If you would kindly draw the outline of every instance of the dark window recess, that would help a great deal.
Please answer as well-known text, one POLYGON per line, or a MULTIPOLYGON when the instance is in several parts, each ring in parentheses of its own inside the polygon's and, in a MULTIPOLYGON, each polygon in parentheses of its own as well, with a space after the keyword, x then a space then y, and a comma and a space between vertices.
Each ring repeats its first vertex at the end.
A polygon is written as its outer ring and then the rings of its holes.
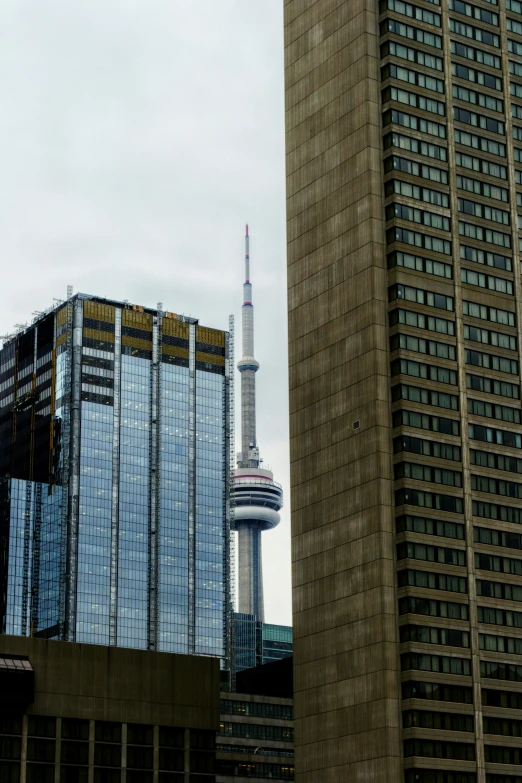
POLYGON ((402 570, 398 572, 398 586, 403 587, 412 586, 459 593, 467 593, 467 579, 463 577, 435 572, 427 571, 420 571, 409 569, 407 570, 402 570))
POLYGON ((485 734, 489 734, 516 737, 522 737, 522 720, 510 720, 484 716, 483 719, 483 729, 485 734))
POLYGON ((112 360, 102 358, 87 356, 89 355, 82 355, 82 364, 86 366, 95 367, 112 371, 114 368, 114 361, 112 360))
POLYGON ((160 747, 175 748, 184 748, 184 739, 185 731, 183 728, 167 727, 159 727, 159 743, 160 747))
POLYGON ((163 363, 175 365, 188 368, 189 364, 188 358, 173 356, 166 354, 161 354, 161 360, 163 363))
POLYGON ((441 547, 436 547, 429 545, 407 541, 397 545, 397 559, 400 560, 407 558, 459 566, 466 566, 466 555, 464 550, 458 550, 441 547))
MULTIPOLYGON (((160 771, 158 778, 159 783, 185 783, 185 777, 184 773, 180 773, 168 772, 160 771)), ((205 783, 206 779, 204 778, 199 778, 200 783, 205 783)), ((215 778, 211 778, 212 781, 215 781, 215 778)))
POLYGON ((217 365, 210 363, 200 361, 196 361, 196 370, 210 372, 216 374, 225 375, 225 367, 217 365))
POLYGON ((482 689, 482 702, 483 706, 489 706, 509 709, 522 710, 522 692, 513 692, 488 689, 482 689))
POLYGON ((44 737, 51 738, 56 736, 56 720, 54 717, 34 716, 30 715, 28 718, 28 736, 44 737))
POLYGON ((145 330, 139 329, 132 327, 126 326, 122 326, 121 331, 122 336, 127 336, 152 342, 152 331, 145 330))
POLYGON ((66 740, 62 739, 61 746, 61 762, 67 764, 88 764, 88 756, 89 746, 87 742, 71 740, 66 740))
MULTIPOLYGON (((468 773, 459 771, 457 772, 440 770, 420 769, 410 769, 405 771, 405 783, 476 783, 476 774, 472 772, 468 773)), ((488 777, 488 783, 490 782, 488 777)))
POLYGON ((204 352, 205 353, 212 354, 220 356, 225 356, 225 348, 223 347, 209 344, 200 342, 196 342, 196 351, 204 352))
POLYGON ((83 383, 89 384, 101 387, 114 388, 114 379, 106 377, 84 373, 82 373, 81 379, 83 383))
POLYGON ((153 767, 153 748, 145 747, 127 746, 127 764, 128 768, 131 768, 143 770, 151 770, 153 767))
POLYGON ((82 401, 95 403, 100 405, 113 406, 113 397, 111 397, 91 392, 81 391, 81 397, 82 401))
POLYGON ((450 685, 438 683, 407 681, 402 684, 402 699, 423 699, 433 701, 440 701, 456 703, 473 704, 473 692, 471 687, 450 685))
POLYGON ((90 318, 83 317, 83 329, 91 329, 97 331, 101 331, 113 333, 115 332, 115 324, 112 322, 108 322, 90 318))
POLYGON ((34 764, 28 763, 26 773, 26 783, 54 783, 55 777, 55 769, 54 764, 34 764))
POLYGON ((467 604, 456 603, 418 597, 409 596, 399 599, 399 615, 414 614, 435 617, 441 617, 459 620, 468 620, 468 608, 467 604))
POLYGON ((398 507, 404 505, 411 505, 424 508, 429 508, 454 513, 463 514, 463 503, 462 498, 458 497, 444 495, 407 488, 395 491, 395 505, 398 507))
POLYGON ((127 783, 153 783, 153 772, 135 771, 127 769, 126 777, 127 783))
POLYGON ((177 750, 160 748, 159 755, 159 769, 169 771, 184 771, 184 750, 177 750))
POLYGON ((190 749, 215 750, 215 745, 216 735, 214 731, 196 730, 190 730, 190 749))
POLYGON ((451 538, 461 540, 465 540, 465 530, 464 525, 452 522, 408 515, 403 515, 396 518, 396 529, 397 533, 406 532, 415 532, 424 534, 451 538))
POLYGON ((481 678, 492 679, 515 682, 522 682, 522 665, 518 664, 507 663, 496 661, 480 661, 481 678))
POLYGON ((98 769, 94 768, 94 783, 121 783, 121 770, 103 769, 98 769))
POLYGON ((127 729, 127 743, 130 745, 153 745, 153 726, 149 725, 133 724, 128 724, 127 729))
POLYGON ((28 739, 27 744, 27 758, 32 761, 39 761, 43 762, 54 763, 55 759, 55 740, 32 739, 28 739))
POLYGON ((120 723, 113 722, 97 721, 95 724, 95 740, 103 742, 109 742, 120 743, 122 735, 121 727, 120 723))
POLYGON ((0 735, 22 735, 22 721, 21 717, 13 714, 8 715, 10 716, 4 716, 0 715, 0 735))
POLYGON ((469 632, 428 626, 405 625, 400 627, 400 643, 414 642, 467 648, 469 647, 469 632))
POLYGON ((94 758, 94 762, 96 766, 121 767, 121 746, 116 744, 107 744, 96 742, 95 745, 94 758))
POLYGON ((3 783, 19 783, 20 779, 20 763, 16 762, 6 762, 2 761, 0 764, 0 781, 3 783))
POLYGON ((447 759, 475 761, 475 745, 464 743, 447 742, 431 740, 409 739, 404 742, 404 755, 406 759, 414 756, 447 759))
POLYGON ((463 732, 474 732, 474 720, 472 715, 466 714, 461 714, 415 710, 403 711, 403 728, 421 728, 463 732))
POLYGON ((16 738, 0 737, 0 759, 21 759, 21 739, 16 738))
POLYGON ((488 545, 501 547, 512 548, 522 550, 522 534, 511 532, 479 527, 474 527, 474 542, 483 543, 488 545))
POLYGON ((513 747, 491 746, 485 745, 485 761, 491 763, 518 765, 522 765, 522 749, 517 747, 513 747))
POLYGON ((130 346, 122 345, 121 349, 122 355, 128 355, 137 358, 145 359, 150 361, 152 358, 152 351, 134 347, 130 346))
POLYGON ((170 335, 162 334, 162 343, 168 345, 184 348, 188 350, 189 348, 189 340, 184 338, 176 337, 170 335))
POLYGON ((82 343, 83 346, 96 350, 112 353, 114 353, 114 342, 106 341, 99 339, 90 338, 83 336, 82 343))
POLYGON ((88 767, 79 767, 73 766, 69 767, 65 766, 60 766, 60 779, 61 783, 88 783, 88 767))

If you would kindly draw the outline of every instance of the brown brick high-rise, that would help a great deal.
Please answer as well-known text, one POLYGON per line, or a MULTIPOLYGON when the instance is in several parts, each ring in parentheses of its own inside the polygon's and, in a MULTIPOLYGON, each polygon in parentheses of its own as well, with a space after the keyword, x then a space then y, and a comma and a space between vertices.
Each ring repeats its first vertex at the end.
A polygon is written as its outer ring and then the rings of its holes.
POLYGON ((520 391, 520 228, 522 232, 522 3, 517 0, 380 0, 285 0, 288 256, 296 763, 297 783, 521 783, 522 767, 522 474, 522 437, 520 391))

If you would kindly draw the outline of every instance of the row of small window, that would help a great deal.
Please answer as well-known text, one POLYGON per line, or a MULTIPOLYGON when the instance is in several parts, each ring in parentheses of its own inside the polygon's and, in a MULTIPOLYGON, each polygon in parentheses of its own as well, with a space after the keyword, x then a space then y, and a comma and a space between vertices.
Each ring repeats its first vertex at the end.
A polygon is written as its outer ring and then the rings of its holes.
POLYGON ((501 495, 506 497, 522 499, 522 484, 494 478, 472 474, 471 479, 472 490, 488 493, 501 495))
POLYGON ((396 402, 402 400, 448 409, 456 411, 459 410, 458 397, 447 393, 403 384, 400 384, 392 387, 392 402, 396 402))
POLYGON ((468 364, 511 374, 518 375, 518 361, 503 357, 466 349, 465 352, 465 361, 468 364))
POLYGON ((468 604, 464 604, 414 597, 406 597, 399 599, 399 615, 403 616, 407 614, 415 614, 432 617, 441 617, 453 620, 469 620, 468 604))
MULTIPOLYGON (((505 637, 496 635, 479 633, 479 649, 484 651, 506 653, 513 655, 522 655, 522 638, 505 637)), ((520 761, 516 761, 515 763, 520 763, 520 761)))
POLYGON ((447 255, 451 255, 451 241, 436 237, 430 235, 409 230, 404 228, 397 227, 386 230, 386 244, 390 245, 398 242, 418 248, 447 255))
MULTIPOLYGON (((455 322, 433 316, 428 316, 422 313, 400 309, 396 309, 389 312, 389 324, 391 327, 398 324, 402 324, 441 334, 454 336, 455 332, 455 322)), ((404 254, 396 254, 396 256, 404 254)))
MULTIPOLYGON (((449 208, 449 195, 439 191, 423 187, 407 182, 400 180, 390 180, 385 183, 385 196, 387 197, 396 194, 421 201, 425 203, 445 208, 449 208)), ((413 218, 400 215, 404 219, 412 220, 413 218)), ((431 222, 423 224, 432 226, 431 222)), ((394 157, 393 162, 400 160, 394 157)), ((435 228, 440 228, 440 225, 434 225, 435 228)), ((388 219, 394 216, 392 213, 388 219)), ((418 219, 413 222, 421 222, 418 219)), ((421 168, 430 168, 424 166, 421 168)), ((413 164, 418 166, 420 164, 413 164)))
POLYGON ((381 67, 381 81, 385 81, 390 78, 393 78, 424 89, 436 92, 440 94, 444 94, 444 81, 435 77, 401 66, 391 63, 381 67))
POLYGON ((397 560, 407 559, 406 558, 463 567, 466 565, 466 555, 465 550, 430 545, 407 541, 397 544, 397 560))
POLYGON ((446 512, 463 514, 463 500, 459 497, 445 495, 409 488, 405 488, 395 491, 395 506, 410 505, 422 508, 428 508, 446 512))
MULTIPOLYGON (((489 198, 504 202, 508 202, 509 198, 509 193, 508 189, 492 185, 489 183, 460 175, 457 175, 457 187, 462 190, 466 191, 489 198)), ((486 213, 480 214, 468 211, 468 207, 461 209, 459 203, 459 211, 463 211, 469 214, 476 214, 476 216, 490 219, 486 213)), ((509 212, 508 215, 508 222, 505 222, 504 215, 500 221, 497 218, 496 222, 502 222, 509 226, 509 212)))
MULTIPOLYGON (((418 681, 407 681, 402 683, 402 700, 417 699, 469 704, 473 704, 473 693, 471 687, 443 683, 418 681)), ((415 653, 401 654, 401 671, 411 670, 435 672, 465 676, 471 676, 471 663, 470 659, 415 653)))
MULTIPOLYGON (((415 710, 408 710, 403 712, 403 729, 416 728, 431 729, 474 733, 474 717, 470 714, 465 714, 438 712, 434 712, 415 710)), ((520 736, 516 734, 513 736, 520 736)))
POLYGON ((522 573, 522 560, 485 553, 475 552, 475 566, 477 569, 494 572, 520 576, 522 573))
POLYGON ((457 19, 450 18, 449 23, 449 27, 450 31, 469 39, 492 46, 498 49, 500 48, 500 37, 499 35, 488 30, 476 27, 467 23, 462 22, 457 19))
MULTIPOLYGON (((397 576, 399 588, 410 586, 435 590, 459 593, 463 594, 467 593, 467 578, 434 572, 422 571, 407 569, 398 572, 397 576)), ((417 641, 412 638, 411 641, 417 641)))
MULTIPOLYGON (((390 55, 435 70, 443 72, 443 62, 442 58, 436 56, 425 52, 399 43, 392 40, 380 45, 381 60, 390 55)), ((383 76, 382 78, 388 78, 383 76)))
POLYGON ((485 23, 499 27, 499 19, 498 15, 487 10, 478 7, 462 0, 449 0, 449 9, 455 12, 485 23))
MULTIPOLYGON (((455 143, 485 152, 502 157, 506 157, 506 144, 490 139, 456 128, 454 132, 455 143)), ((492 162, 480 161, 480 168, 483 173, 502 178, 507 180, 507 170, 505 166, 492 162)), ((478 170, 477 163, 475 158, 468 159, 467 155, 457 152, 456 157, 457 164, 467 168, 471 168, 470 161, 473 163, 474 170, 478 170)))
POLYGON ((469 633, 465 631, 427 626, 409 625, 400 626, 400 642, 405 643, 412 642, 465 648, 469 648, 470 644, 469 633))
POLYGON ((446 126, 428 119, 393 109, 385 111, 382 116, 383 123, 383 127, 393 124, 400 126, 442 139, 446 139, 446 126))
POLYGON ((517 338, 513 335, 506 334, 486 329, 482 329, 466 324, 464 326, 464 338, 484 344, 491 345, 508 350, 517 351, 517 338))
POLYGON ((394 19, 387 19, 380 23, 380 35, 383 36, 390 32, 409 40, 439 49, 442 49, 442 37, 430 31, 424 30, 394 19))
MULTIPOLYGON (((444 117, 446 113, 445 108, 445 104, 441 102, 423 95, 419 95, 404 89, 393 86, 385 88, 382 92, 382 104, 392 101, 433 114, 444 117)), ((479 124, 478 115, 474 115, 477 117, 477 123, 468 122, 468 124, 476 124, 477 127, 483 127, 479 124)))
POLYGON ((522 628, 522 612, 489 607, 477 606, 477 613, 478 621, 485 624, 491 624, 508 627, 522 628))
POLYGON ((399 299, 453 312, 454 308, 454 301, 453 297, 402 284, 398 284, 389 287, 388 292, 388 301, 391 302, 399 299))
POLYGON ((418 438, 408 435, 403 435, 393 440, 393 450, 395 454, 403 452, 411 453, 459 462, 461 461, 461 448, 452 444, 418 438))
POLYGON ((517 524, 522 524, 522 511, 515 507, 509 506, 505 506, 493 503, 472 500, 473 515, 480 518, 489 519, 507 522, 511 522, 517 524))
MULTIPOLYGON (((491 546, 495 546, 522 550, 522 534, 518 533, 504 531, 492 528, 474 527, 474 542, 481 543, 491 546)), ((504 456, 502 455, 494 455, 497 456, 504 456)), ((516 600, 522 600, 517 598, 516 600)), ((515 461, 520 462, 520 460, 515 461)))
POLYGON ((452 266, 443 262, 431 260, 400 251, 388 254, 387 258, 388 268, 391 269, 398 266, 422 272, 447 279, 451 279, 453 276, 452 266))
MULTIPOLYGON (((397 333, 390 338, 390 351, 393 352, 400 349, 423 354, 443 359, 456 360, 456 347, 447 343, 442 343, 417 337, 409 334, 397 333)), ((439 379, 435 377, 436 371, 443 368, 436 367, 429 365, 433 369, 419 369, 420 377, 431 377, 434 381, 439 379)), ((456 372, 452 371, 453 375, 445 375, 443 372, 441 382, 456 385, 456 372)), ((391 373, 394 375, 405 370, 400 370, 391 373)), ((421 368, 428 367, 425 365, 420 365, 421 368)))
POLYGON ((475 745, 466 743, 450 742, 421 739, 411 739, 403 741, 404 758, 417 757, 428 757, 432 758, 471 761, 475 761, 475 745))
MULTIPOLYGON (((510 215, 508 211, 486 205, 476 202, 461 198, 458 198, 458 210, 462 213, 493 222, 508 226, 510 225, 510 215)), ((506 196, 507 201, 507 191, 505 191, 506 196)), ((503 190, 499 188, 498 191, 503 190)))
MULTIPOLYGON (((416 139, 403 134, 393 133, 389 133, 383 137, 383 149, 386 150, 392 147, 405 150, 427 157, 445 162, 447 161, 447 148, 422 140, 416 139)), ((391 166, 385 160, 385 165, 391 166)), ((395 168, 392 164, 391 168, 395 168)), ((443 171, 438 169, 435 171, 443 171)), ((389 167, 386 171, 390 170, 389 167)))
POLYGON ((379 13, 382 14, 387 11, 391 11, 425 23, 441 28, 441 18, 440 14, 416 6, 404 0, 380 0, 379 5, 379 13))
MULTIPOLYGON (((455 121, 485 130, 494 133, 501 135, 505 135, 505 126, 504 122, 455 106, 453 110, 455 121)), ((464 143, 457 140, 457 135, 454 136, 457 143, 464 143)), ((505 155, 505 146, 504 148, 504 157, 505 155)), ((497 154, 501 154, 499 151, 497 154)))
POLYGON ((459 421, 442 417, 418 413, 418 412, 401 409, 393 413, 393 427, 408 426, 430 431, 443 433, 449 435, 454 435, 458 436, 460 433, 460 428, 459 421))
POLYGON ((508 249, 511 248, 511 238, 509 234, 504 234, 504 233, 472 224, 459 220, 458 226, 459 230, 459 235, 479 241, 484 242, 508 249))
POLYGON ((408 515, 400 515, 396 521, 396 530, 398 534, 404 532, 412 532, 442 537, 453 538, 457 540, 465 541, 465 525, 449 521, 408 515))
POLYGON ((520 410, 509 407, 468 398, 467 408, 469 413, 480 416, 506 421, 512 423, 520 423, 521 415, 520 410))
MULTIPOLYGON (((427 379, 437 382, 457 386, 457 372, 444 367, 440 367, 433 365, 428 365, 405 359, 399 359, 391 362, 391 376, 395 377, 400 374, 407 375, 414 378, 427 379)), ((419 338, 412 338, 413 341, 419 338)))
MULTIPOLYGON (((493 111, 500 113, 504 113, 504 101, 493 96, 463 87, 459 85, 453 84, 452 89, 452 94, 453 98, 493 111)), ((467 123, 471 125, 476 123, 467 123)), ((486 127, 481 125, 480 127, 486 127)))

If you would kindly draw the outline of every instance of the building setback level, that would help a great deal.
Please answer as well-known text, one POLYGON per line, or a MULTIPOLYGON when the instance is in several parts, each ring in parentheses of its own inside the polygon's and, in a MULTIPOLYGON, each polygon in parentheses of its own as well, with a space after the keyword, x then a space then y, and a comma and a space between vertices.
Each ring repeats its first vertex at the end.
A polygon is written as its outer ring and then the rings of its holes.
POLYGON ((522 175, 522 3, 517 0, 286 0, 285 5, 288 251, 296 780, 300 783, 329 783, 340 780, 402 783, 518 783, 521 774, 522 676, 522 437, 520 400, 522 175))

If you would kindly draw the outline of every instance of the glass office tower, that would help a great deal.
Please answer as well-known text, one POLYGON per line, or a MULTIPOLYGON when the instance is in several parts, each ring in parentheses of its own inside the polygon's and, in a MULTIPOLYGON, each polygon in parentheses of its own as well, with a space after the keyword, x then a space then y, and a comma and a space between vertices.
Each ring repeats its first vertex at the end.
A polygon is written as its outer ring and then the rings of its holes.
POLYGON ((522 672, 522 435, 521 419, 522 61, 522 3, 518 0, 289 0, 285 3, 286 53, 288 255, 296 753, 296 779, 302 783, 342 780, 435 783, 515 783, 521 780, 522 672))
POLYGON ((0 354, 0 546, 1 572, 0 608, 3 632, 101 644, 228 657, 230 503, 229 498, 229 402, 231 374, 228 333, 200 326, 198 322, 169 313, 79 294, 38 318, 33 325, 7 342, 0 354))
POLYGON ((292 627, 266 623, 258 620, 256 616, 243 613, 234 613, 232 620, 233 626, 233 664, 235 672, 251 668, 292 656, 293 649, 292 644, 292 627))

